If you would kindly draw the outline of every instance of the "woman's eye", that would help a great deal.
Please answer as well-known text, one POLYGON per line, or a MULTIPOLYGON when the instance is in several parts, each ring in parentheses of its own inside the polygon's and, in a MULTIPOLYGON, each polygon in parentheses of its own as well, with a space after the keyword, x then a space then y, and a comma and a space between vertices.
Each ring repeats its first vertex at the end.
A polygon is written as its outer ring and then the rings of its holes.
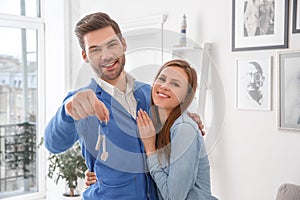
POLYGON ((163 77, 159 77, 158 79, 159 81, 163 81, 163 83, 166 79, 163 77))
POLYGON ((180 85, 178 83, 174 82, 171 84, 176 87, 179 87, 180 85))

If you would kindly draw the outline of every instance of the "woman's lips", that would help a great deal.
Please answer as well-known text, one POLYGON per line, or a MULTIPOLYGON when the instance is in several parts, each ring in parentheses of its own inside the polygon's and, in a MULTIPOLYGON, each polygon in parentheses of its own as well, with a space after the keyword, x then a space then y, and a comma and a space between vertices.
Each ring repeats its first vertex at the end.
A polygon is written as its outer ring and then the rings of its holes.
POLYGON ((171 97, 163 93, 159 92, 157 92, 157 96, 163 98, 168 98, 171 97))

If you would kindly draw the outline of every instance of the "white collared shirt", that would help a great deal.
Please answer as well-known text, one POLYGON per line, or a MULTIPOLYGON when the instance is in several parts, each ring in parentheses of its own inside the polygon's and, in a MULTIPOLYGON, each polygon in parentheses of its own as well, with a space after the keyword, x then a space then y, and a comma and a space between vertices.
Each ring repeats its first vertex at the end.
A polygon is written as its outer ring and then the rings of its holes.
POLYGON ((126 84, 127 84, 125 93, 120 90, 116 87, 99 78, 95 78, 96 81, 99 86, 105 91, 113 97, 122 105, 124 109, 130 113, 135 120, 136 116, 136 112, 137 104, 136 100, 134 96, 134 81, 135 81, 133 77, 126 73, 126 84))

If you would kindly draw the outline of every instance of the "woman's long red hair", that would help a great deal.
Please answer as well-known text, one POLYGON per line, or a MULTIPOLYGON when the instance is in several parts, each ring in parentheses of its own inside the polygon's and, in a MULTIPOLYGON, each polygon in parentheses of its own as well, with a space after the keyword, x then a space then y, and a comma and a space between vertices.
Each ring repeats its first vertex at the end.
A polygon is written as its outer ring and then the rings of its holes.
POLYGON ((158 157, 161 164, 162 158, 163 155, 167 161, 170 162, 171 145, 170 142, 170 129, 176 119, 189 107, 193 100, 197 86, 197 74, 195 70, 191 67, 189 63, 183 60, 179 59, 175 59, 165 63, 160 69, 155 78, 156 81, 162 70, 168 67, 178 67, 184 69, 188 77, 188 91, 185 98, 183 102, 182 102, 172 110, 165 123, 162 125, 160 120, 157 106, 155 106, 151 98, 151 112, 153 123, 156 128, 157 134, 156 146, 158 150, 158 157))

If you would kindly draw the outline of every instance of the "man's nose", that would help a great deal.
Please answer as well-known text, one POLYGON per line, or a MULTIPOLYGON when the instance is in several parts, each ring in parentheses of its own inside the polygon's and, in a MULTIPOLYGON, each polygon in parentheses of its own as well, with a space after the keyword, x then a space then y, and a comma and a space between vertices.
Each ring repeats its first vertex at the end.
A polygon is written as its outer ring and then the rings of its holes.
POLYGON ((113 56, 111 55, 113 55, 111 51, 109 49, 105 48, 103 48, 101 57, 103 61, 104 60, 110 60, 113 56))
POLYGON ((251 83, 254 83, 255 81, 255 76, 251 75, 250 80, 251 83))

